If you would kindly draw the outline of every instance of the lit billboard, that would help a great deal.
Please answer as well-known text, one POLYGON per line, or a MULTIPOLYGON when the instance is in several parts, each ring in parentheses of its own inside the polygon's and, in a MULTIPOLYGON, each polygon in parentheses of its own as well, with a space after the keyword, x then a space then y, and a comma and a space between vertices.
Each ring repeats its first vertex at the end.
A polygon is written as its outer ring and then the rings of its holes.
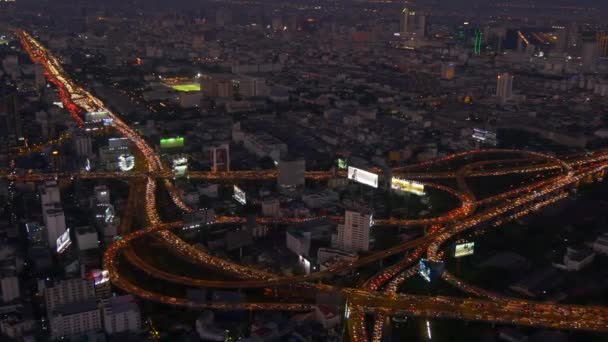
POLYGON ((467 243, 462 243, 456 244, 455 249, 454 257, 458 258, 474 254, 474 242, 465 242, 467 243))
POLYGON ((120 170, 124 172, 132 170, 135 166, 135 159, 133 155, 127 154, 120 154, 118 158, 118 166, 120 170))
POLYGON ((86 275, 86 279, 88 280, 92 280, 94 281, 94 285, 97 286, 108 282, 109 280, 109 271, 107 270, 96 270, 98 269, 90 271, 86 275))
POLYGON ((422 183, 396 178, 392 178, 391 183, 391 187, 393 190, 405 192, 415 194, 421 196, 425 194, 424 190, 424 186, 422 183))
POLYGON ((238 202, 243 205, 247 204, 246 203, 246 195, 244 191, 237 186, 235 184, 233 187, 233 198, 238 202))
POLYGON ((378 175, 364 170, 348 166, 348 179, 352 180, 356 182, 376 188, 378 187, 378 175))
POLYGON ((337 168, 340 170, 346 170, 348 168, 347 161, 348 160, 340 158, 336 160, 337 166, 337 168))
POLYGON ((186 174, 188 166, 188 161, 187 157, 181 156, 173 159, 172 164, 172 169, 175 175, 180 176, 182 176, 186 174))
POLYGON ((112 123, 112 120, 108 111, 100 111, 96 112, 89 112, 85 113, 85 122, 90 123, 102 122, 107 125, 112 123))
POLYGON ((68 228, 62 235, 57 238, 56 243, 57 246, 56 251, 58 254, 62 253, 72 244, 69 233, 70 233, 70 229, 68 228))
POLYGON ((185 138, 177 136, 179 137, 164 138, 160 139, 160 146, 162 149, 173 148, 183 147, 185 142, 185 138))
POLYGON ((441 276, 445 269, 445 265, 441 262, 436 262, 426 259, 421 259, 419 265, 419 274, 422 278, 428 282, 431 282, 441 276))

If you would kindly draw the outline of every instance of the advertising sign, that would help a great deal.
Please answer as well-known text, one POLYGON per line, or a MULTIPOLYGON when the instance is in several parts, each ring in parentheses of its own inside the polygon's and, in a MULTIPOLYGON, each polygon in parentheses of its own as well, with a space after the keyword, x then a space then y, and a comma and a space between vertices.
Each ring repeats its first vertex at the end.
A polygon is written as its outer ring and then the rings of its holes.
POLYGON ((443 262, 436 262, 426 259, 421 259, 419 266, 419 273, 422 278, 428 282, 432 282, 432 280, 436 279, 441 276, 445 268, 443 262))
POLYGON ((393 190, 405 192, 415 194, 421 196, 425 194, 424 189, 424 185, 421 183, 402 179, 396 178, 392 178, 391 183, 391 187, 393 190))
POLYGON ((56 252, 59 254, 65 251, 71 244, 72 243, 70 237, 69 232, 70 234, 70 229, 68 228, 62 235, 57 238, 56 243, 57 247, 56 252))
POLYGON ((474 254, 474 242, 468 242, 464 243, 456 244, 455 249, 454 257, 458 258, 474 254))
POLYGON ((132 170, 135 166, 135 159, 133 155, 127 154, 120 154, 118 158, 118 165, 120 170, 124 172, 132 170))
POLYGON ((356 182, 376 188, 378 187, 378 175, 370 172, 349 166, 348 169, 348 179, 352 180, 356 182))
POLYGON ((238 202, 243 205, 247 204, 246 203, 246 195, 244 191, 237 186, 235 184, 233 187, 233 198, 238 202))
POLYGON ((160 141, 160 146, 162 149, 171 148, 183 147, 185 142, 185 138, 177 136, 179 137, 166 138, 162 138, 160 141))

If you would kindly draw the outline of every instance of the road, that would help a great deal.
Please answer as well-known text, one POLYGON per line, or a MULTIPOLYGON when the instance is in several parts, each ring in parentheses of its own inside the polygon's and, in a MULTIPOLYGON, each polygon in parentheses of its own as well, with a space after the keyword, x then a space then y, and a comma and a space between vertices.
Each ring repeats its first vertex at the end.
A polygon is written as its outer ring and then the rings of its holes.
MULTIPOLYGON (((326 291, 329 287, 314 281, 383 260, 390 256, 404 254, 404 260, 382 270, 366 281, 360 289, 346 288, 339 289, 347 298, 350 315, 361 317, 364 312, 376 312, 380 317, 396 313, 431 318, 438 317, 524 325, 564 329, 576 329, 606 332, 608 325, 608 308, 540 303, 497 296, 464 285, 458 286, 465 291, 491 300, 452 297, 397 295, 393 290, 400 281, 414 274, 416 261, 425 252, 430 260, 441 261, 445 255, 442 248, 459 234, 530 214, 567 196, 570 189, 574 188, 582 181, 591 177, 602 178, 608 165, 608 153, 602 151, 569 159, 563 159, 528 151, 498 150, 464 152, 413 166, 394 169, 392 173, 413 179, 456 178, 458 190, 432 183, 424 184, 449 192, 461 201, 461 206, 439 217, 420 220, 384 220, 381 224, 402 226, 423 225, 431 227, 425 236, 361 258, 351 264, 340 264, 326 271, 298 277, 283 277, 247 267, 208 254, 185 243, 169 231, 183 227, 181 222, 164 223, 160 220, 156 206, 157 178, 162 179, 175 204, 184 211, 190 210, 182 201, 170 179, 174 176, 169 173, 152 147, 99 100, 71 81, 56 58, 36 40, 24 31, 18 31, 23 45, 33 60, 43 64, 50 81, 56 85, 63 103, 77 123, 83 124, 83 112, 107 111, 113 120, 113 128, 129 139, 145 159, 145 171, 130 173, 63 174, 43 175, 35 173, 0 175, 15 180, 39 181, 51 177, 129 178, 133 189, 142 189, 145 195, 143 209, 146 215, 148 226, 142 230, 130 231, 127 223, 120 228, 123 233, 104 253, 104 266, 110 273, 110 280, 115 286, 147 300, 193 308, 211 308, 221 310, 274 310, 307 311, 314 309, 314 304, 281 302, 231 303, 198 303, 150 291, 132 282, 120 272, 118 256, 125 252, 130 263, 152 276, 168 281, 186 285, 219 288, 269 287, 298 283, 307 283, 326 291), (168 272, 161 272, 137 256, 130 242, 147 235, 154 236, 163 241, 166 246, 200 263, 240 277, 240 281, 212 281, 175 275, 168 272), (489 177, 515 173, 534 173, 559 172, 557 176, 549 178, 479 201, 466 183, 467 177, 489 177), (498 161, 485 160, 468 163, 456 171, 432 171, 439 165, 478 155, 498 153, 513 154, 523 158, 522 165, 502 167, 498 161)), ((276 178, 276 171, 233 171, 228 173, 190 172, 189 177, 222 181, 268 179, 276 178)), ((350 318, 348 324, 352 340, 368 339, 362 320, 350 318)), ((327 171, 312 171, 305 175, 312 179, 327 179, 337 174, 327 171)), ((142 191, 131 191, 127 212, 133 216, 137 206, 135 198, 142 191)), ((242 217, 218 217, 218 223, 242 223, 242 217)), ((448 274, 445 278, 455 284, 464 284, 448 274)), ((378 335, 376 330, 381 324, 374 325, 374 339, 378 335)), ((260 218, 260 223, 271 223, 269 219, 260 218)), ((294 223, 299 221, 289 219, 280 223, 294 223)))

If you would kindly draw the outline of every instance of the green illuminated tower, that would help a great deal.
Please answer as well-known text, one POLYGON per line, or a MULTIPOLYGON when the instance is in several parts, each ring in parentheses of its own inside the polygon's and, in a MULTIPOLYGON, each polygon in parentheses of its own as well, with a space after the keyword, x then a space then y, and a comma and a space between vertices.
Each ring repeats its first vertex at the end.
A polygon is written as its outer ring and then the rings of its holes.
POLYGON ((479 29, 475 29, 474 52, 475 55, 479 55, 481 52, 481 47, 483 39, 483 34, 479 29))

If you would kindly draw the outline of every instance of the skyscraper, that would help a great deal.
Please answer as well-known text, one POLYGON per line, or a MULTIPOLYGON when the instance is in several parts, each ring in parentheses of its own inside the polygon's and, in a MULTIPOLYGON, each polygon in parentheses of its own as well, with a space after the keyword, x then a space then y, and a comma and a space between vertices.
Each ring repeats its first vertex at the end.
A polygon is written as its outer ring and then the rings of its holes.
POLYGON ((568 47, 568 33, 565 27, 563 26, 554 26, 553 29, 555 29, 555 35, 556 39, 555 46, 555 51, 559 53, 562 53, 566 51, 568 47))
POLYGON ((479 29, 475 29, 475 34, 474 47, 473 51, 475 55, 480 55, 481 51, 482 44, 483 40, 483 34, 479 29))
POLYGON ((497 76, 497 85, 496 96, 502 104, 512 97, 513 81, 514 77, 508 73, 504 73, 497 76))
POLYGON ((608 58, 608 32, 598 32, 597 34, 598 50, 598 57, 601 58, 608 58))
POLYGON ((345 219, 344 223, 337 226, 337 234, 335 238, 335 247, 346 251, 350 251, 354 252, 359 251, 369 251, 369 240, 370 230, 373 223, 373 215, 370 213, 366 213, 347 210, 345 213, 345 219))
POLYGON ((402 37, 411 36, 424 37, 426 32, 426 16, 413 10, 407 9, 409 8, 404 8, 401 13, 400 18, 400 34, 402 37))
POLYGON ((598 45, 597 38, 595 33, 587 32, 582 35, 581 68, 585 71, 591 71, 595 69, 596 64, 598 56, 598 45))

